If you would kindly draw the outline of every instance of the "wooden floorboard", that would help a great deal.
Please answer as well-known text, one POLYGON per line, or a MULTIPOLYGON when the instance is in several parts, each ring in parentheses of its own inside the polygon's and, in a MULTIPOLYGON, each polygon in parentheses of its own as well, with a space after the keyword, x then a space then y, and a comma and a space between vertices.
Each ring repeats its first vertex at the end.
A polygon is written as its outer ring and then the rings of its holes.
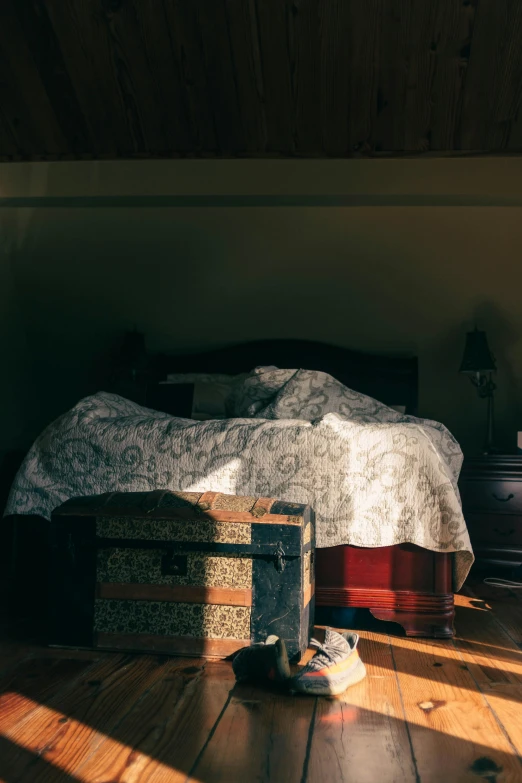
MULTIPOLYGON (((516 753, 522 757, 522 653, 502 624, 497 619, 494 612, 483 603, 477 602, 474 597, 457 596, 458 615, 459 623, 455 640, 455 645, 497 721, 516 753)), ((519 777, 522 781, 522 766, 519 777)))
POLYGON ((100 747, 98 752, 75 772, 83 781, 110 781, 114 783, 152 783, 185 781, 202 754, 227 703, 235 681, 229 662, 203 662, 193 659, 179 663, 175 659, 170 662, 161 681, 157 682, 135 708, 131 710, 115 732, 100 747))
POLYGON ((316 700, 312 698, 289 698, 276 691, 241 684, 234 688, 229 704, 199 762, 195 765, 190 783, 227 783, 231 781, 265 781, 279 780, 291 783, 301 783, 316 700))
POLYGON ((89 666, 89 662, 67 659, 56 660, 48 657, 24 659, 10 674, 4 676, 0 682, 0 731, 4 737, 23 719, 29 715, 28 704, 34 704, 36 709, 39 704, 56 695, 56 692, 65 687, 67 683, 73 680, 89 666))
MULTIPOLYGON (((4 732, 4 737, 16 746, 34 753, 34 760, 25 768, 17 767, 16 781, 45 783, 54 779, 54 770, 73 773, 77 766, 100 745, 105 735, 109 734, 150 684, 161 675, 161 667, 165 665, 154 659, 143 657, 132 658, 117 655, 107 657, 89 667, 81 678, 73 681, 66 691, 51 695, 48 699, 36 701, 22 691, 18 693, 18 703, 26 705, 26 715, 12 727, 4 732), (43 758, 49 766, 44 769, 38 764, 43 758)), ((18 764, 17 753, 4 754, 0 763, 4 766, 18 764)))
POLYGON ((388 635, 360 631, 362 638, 360 644, 360 653, 367 670, 367 679, 346 691, 341 697, 333 699, 319 699, 317 708, 308 769, 308 780, 319 781, 327 768, 329 783, 371 783, 382 780, 382 770, 386 769, 386 781, 401 783, 416 780, 416 771, 411 752, 410 740, 397 679, 393 664, 391 644, 388 635))
POLYGON ((498 621, 494 612, 487 608, 485 604, 477 604, 476 599, 461 595, 456 596, 457 614, 456 634, 454 643, 458 647, 479 683, 487 687, 494 684, 509 683, 522 684, 522 652, 502 625, 498 621))
POLYGON ((466 586, 464 592, 470 597, 475 599, 477 607, 492 610, 498 622, 518 647, 522 650, 522 590, 496 587, 485 584, 477 579, 466 586))
POLYGON ((393 654, 419 776, 423 783, 445 780, 458 781, 477 781, 476 761, 490 769, 503 773, 504 779, 519 780, 522 770, 514 751, 452 641, 436 643, 429 640, 397 639, 393 645, 393 654))
POLYGON ((448 641, 422 640, 388 635, 389 628, 361 632, 360 652, 369 676, 340 696, 329 699, 292 696, 273 688, 235 684, 230 662, 50 649, 6 639, 0 649, 0 783, 251 783, 400 783, 478 782, 503 783, 522 781, 522 633, 520 596, 471 581, 456 599, 456 637, 448 641))

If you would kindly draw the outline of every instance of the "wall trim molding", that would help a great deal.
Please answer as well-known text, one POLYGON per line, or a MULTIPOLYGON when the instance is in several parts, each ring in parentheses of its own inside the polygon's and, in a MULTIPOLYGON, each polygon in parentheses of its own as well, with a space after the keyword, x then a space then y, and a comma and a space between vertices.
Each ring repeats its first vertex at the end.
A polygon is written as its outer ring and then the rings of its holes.
POLYGON ((193 160, 97 161, 14 163, 0 164, 0 201, 3 207, 124 206, 328 206, 520 206, 522 202, 522 158, 482 158, 410 160, 193 160))
POLYGON ((145 195, 123 196, 29 196, 0 198, 0 208, 92 209, 179 208, 315 208, 319 207, 334 208, 388 207, 430 208, 437 207, 522 207, 522 196, 452 195, 401 194, 379 195, 352 194, 348 195, 324 195, 320 194, 304 195, 231 195, 209 194, 207 195, 167 195, 161 196, 145 195))

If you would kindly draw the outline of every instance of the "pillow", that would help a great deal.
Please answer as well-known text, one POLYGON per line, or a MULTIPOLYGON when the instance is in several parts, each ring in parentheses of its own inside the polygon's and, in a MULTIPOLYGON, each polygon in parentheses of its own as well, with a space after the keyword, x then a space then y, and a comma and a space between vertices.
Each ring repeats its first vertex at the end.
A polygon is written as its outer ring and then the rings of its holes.
POLYGON ((243 376, 236 376, 221 374, 188 373, 184 374, 169 374, 166 380, 150 388, 147 395, 147 402, 148 406, 175 416, 202 421, 212 419, 223 419, 227 417, 226 403, 234 381, 243 376))
POLYGON ((388 407, 399 413, 404 415, 406 412, 406 405, 389 405, 388 407))
POLYGON ((166 380, 161 382, 163 384, 193 384, 197 382, 224 384, 231 384, 236 379, 237 375, 202 373, 179 373, 175 374, 168 374, 166 380))
POLYGON ((226 403, 232 386, 228 383, 205 381, 195 381, 194 388, 191 417, 196 420, 221 419, 226 418, 226 403))

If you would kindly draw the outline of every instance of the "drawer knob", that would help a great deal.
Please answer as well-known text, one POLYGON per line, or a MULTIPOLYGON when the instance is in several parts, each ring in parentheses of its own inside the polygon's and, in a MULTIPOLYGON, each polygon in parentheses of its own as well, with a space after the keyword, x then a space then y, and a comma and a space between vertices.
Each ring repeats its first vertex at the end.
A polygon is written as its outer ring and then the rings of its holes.
POLYGON ((511 492, 508 496, 504 498, 499 497, 496 493, 492 493, 492 495, 497 501, 502 502, 506 502, 514 498, 514 496, 511 492))

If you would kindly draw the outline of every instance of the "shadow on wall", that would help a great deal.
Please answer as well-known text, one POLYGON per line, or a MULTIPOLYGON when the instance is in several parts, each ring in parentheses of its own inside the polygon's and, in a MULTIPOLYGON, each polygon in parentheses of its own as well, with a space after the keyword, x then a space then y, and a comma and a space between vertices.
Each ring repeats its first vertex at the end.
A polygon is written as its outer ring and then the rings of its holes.
MULTIPOLYGON (((32 410, 30 404, 30 391, 33 378, 31 372, 32 358, 27 338, 25 313, 18 292, 17 276, 21 237, 24 227, 18 210, 1 209, 0 214, 0 357, 3 382, 0 386, 0 427, 2 436, 0 443, 0 461, 11 448, 23 448, 34 431, 32 410)), ((30 215, 26 215, 24 219, 30 219, 30 215)), ((31 252, 30 248, 25 247, 26 251, 31 252)))
POLYGON ((421 337, 419 341, 421 415, 442 421, 457 437, 467 454, 479 453, 482 449, 486 433, 486 419, 487 405, 467 378, 459 373, 467 333, 476 327, 486 331, 490 348, 497 364, 495 402, 495 444, 501 451, 512 452, 516 449, 516 430, 522 428, 522 376, 517 373, 517 367, 522 367, 521 337, 514 323, 509 318, 507 312, 491 301, 485 301, 472 309, 467 320, 455 321, 441 333, 435 333, 429 337, 421 337))
MULTIPOLYGON (((486 331, 490 349, 495 359, 497 370, 494 379, 497 386, 495 394, 495 441, 498 448, 505 451, 513 451, 516 447, 516 431, 521 428, 522 416, 522 378, 515 369, 522 366, 522 344, 520 332, 509 318, 507 312, 491 301, 483 301, 474 309, 474 325, 486 331)), ((480 400, 483 409, 482 416, 485 422, 486 401, 480 400)))
POLYGON ((521 404, 522 379, 516 375, 515 367, 520 364, 522 349, 522 338, 520 332, 507 316, 506 312, 501 309, 494 303, 490 301, 485 301, 475 308, 474 318, 477 325, 487 331, 491 351, 495 359, 497 367, 498 385, 505 386, 510 407, 517 410, 517 418, 520 414, 521 404))

